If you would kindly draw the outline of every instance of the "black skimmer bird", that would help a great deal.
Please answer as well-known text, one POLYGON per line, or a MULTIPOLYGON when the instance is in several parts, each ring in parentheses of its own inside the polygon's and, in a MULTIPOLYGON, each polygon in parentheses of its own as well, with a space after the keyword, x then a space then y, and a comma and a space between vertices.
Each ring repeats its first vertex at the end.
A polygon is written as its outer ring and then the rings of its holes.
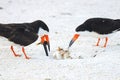
MULTIPOLYGON (((27 59, 31 58, 27 56, 25 51, 24 46, 27 46, 31 44, 37 40, 39 36, 38 34, 39 30, 43 30, 44 31, 41 37, 41 42, 39 43, 42 43, 44 47, 47 57, 48 55, 48 48, 50 52, 50 50, 49 37, 47 33, 49 32, 49 28, 47 26, 44 22, 40 20, 36 20, 36 21, 29 23, 18 23, 4 24, 0 24, 0 36, 7 38, 9 41, 14 42, 14 43, 22 46, 22 52, 23 52, 26 59, 27 59)), ((22 56, 18 54, 16 54, 16 52, 14 50, 13 46, 12 44, 10 48, 14 55, 14 56, 18 57, 16 56, 22 56)))
POLYGON ((98 38, 98 40, 96 46, 99 46, 100 40, 101 38, 105 38, 105 43, 103 47, 106 47, 108 40, 107 34, 110 34, 117 31, 120 31, 120 20, 118 19, 115 20, 106 18, 91 18, 87 20, 82 24, 76 28, 76 32, 79 32, 79 35, 78 33, 74 35, 74 36, 70 42, 69 44, 69 48, 80 35, 81 34, 83 33, 81 32, 91 32, 89 33, 88 34, 88 35, 92 35, 98 38))

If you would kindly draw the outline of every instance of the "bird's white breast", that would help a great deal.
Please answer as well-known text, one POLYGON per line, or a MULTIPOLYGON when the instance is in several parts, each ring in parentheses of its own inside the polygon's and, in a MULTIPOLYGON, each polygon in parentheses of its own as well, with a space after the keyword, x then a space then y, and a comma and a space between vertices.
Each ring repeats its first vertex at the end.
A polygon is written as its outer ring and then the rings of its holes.
POLYGON ((81 35, 79 36, 88 37, 100 38, 104 38, 108 36, 109 35, 103 34, 99 34, 95 32, 83 31, 85 32, 77 32, 81 35))

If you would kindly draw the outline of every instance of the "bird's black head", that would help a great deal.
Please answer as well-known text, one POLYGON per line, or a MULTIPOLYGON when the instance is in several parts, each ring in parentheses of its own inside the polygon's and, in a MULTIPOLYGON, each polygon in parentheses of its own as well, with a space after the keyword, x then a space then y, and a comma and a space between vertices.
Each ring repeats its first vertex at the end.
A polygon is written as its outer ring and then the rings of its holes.
POLYGON ((46 31, 49 32, 49 28, 48 27, 44 22, 40 20, 37 20, 31 23, 31 24, 34 28, 35 32, 38 33, 39 29, 40 28, 41 28, 46 31))
POLYGON ((82 34, 84 34, 84 31, 91 32, 92 30, 91 26, 91 22, 88 20, 86 21, 75 29, 76 32, 80 32, 80 34, 75 34, 74 35, 72 39, 69 44, 69 47, 67 48, 71 47, 72 44, 77 40, 81 33, 82 34))
POLYGON ((37 20, 31 23, 34 28, 34 31, 39 34, 38 35, 41 37, 41 39, 40 42, 38 44, 42 44, 46 53, 46 56, 48 56, 48 50, 50 51, 50 41, 49 41, 49 36, 48 36, 49 29, 48 26, 43 21, 40 20, 37 20), (40 29, 40 31, 39 30, 40 29), (39 33, 38 32, 39 32, 39 33), (47 33, 46 32, 47 32, 47 33))
POLYGON ((81 31, 85 31, 86 29, 87 28, 83 25, 78 26, 75 30, 77 32, 81 31))
POLYGON ((87 22, 86 22, 76 28, 75 31, 78 32, 83 31, 87 31, 91 32, 92 31, 91 26, 92 25, 87 22))

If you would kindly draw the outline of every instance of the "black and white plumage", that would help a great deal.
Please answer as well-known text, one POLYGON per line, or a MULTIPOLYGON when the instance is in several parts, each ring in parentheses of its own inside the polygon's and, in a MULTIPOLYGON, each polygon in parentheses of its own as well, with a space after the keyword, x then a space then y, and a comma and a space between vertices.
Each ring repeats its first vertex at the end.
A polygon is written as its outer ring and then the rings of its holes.
MULTIPOLYGON (((4 24, 0 24, 0 36, 2 36, 6 38, 10 41, 15 43, 16 44, 23 46, 27 46, 31 44, 37 40, 39 36, 38 33, 40 28, 41 29, 42 29, 48 32, 49 32, 49 28, 48 27, 44 22, 40 20, 37 20, 31 23, 16 23, 4 24)), ((29 59, 29 56, 28 58, 25 52, 24 47, 22 47, 22 50, 24 54, 26 59, 29 59)), ((19 56, 21 55, 17 55, 14 50, 12 45, 11 44, 11 49, 15 56, 19 56)), ((44 41, 43 43, 44 45, 44 42, 47 42, 48 45, 49 43, 48 41, 44 41)), ((48 53, 45 54, 48 55, 48 53)), ((46 33, 45 35, 47 35, 46 33)), ((44 37, 44 34, 43 35, 44 37)))
MULTIPOLYGON (((97 46, 99 46, 100 38, 102 38, 102 37, 106 39, 106 41, 104 45, 104 47, 106 47, 108 39, 107 34, 110 34, 117 31, 120 31, 120 20, 119 19, 115 19, 114 21, 114 19, 104 18, 91 18, 87 20, 82 24, 75 29, 77 33, 78 32, 85 32, 86 31, 91 33, 89 34, 94 33, 94 37, 95 35, 98 39, 98 41, 96 45, 97 46)), ((74 41, 73 40, 70 44, 70 47, 72 45, 74 41)))
POLYGON ((106 18, 93 18, 86 20, 84 23, 76 28, 76 32, 84 31, 95 32, 99 34, 109 34, 115 31, 119 31, 120 29, 120 20, 119 19, 115 20, 106 18))

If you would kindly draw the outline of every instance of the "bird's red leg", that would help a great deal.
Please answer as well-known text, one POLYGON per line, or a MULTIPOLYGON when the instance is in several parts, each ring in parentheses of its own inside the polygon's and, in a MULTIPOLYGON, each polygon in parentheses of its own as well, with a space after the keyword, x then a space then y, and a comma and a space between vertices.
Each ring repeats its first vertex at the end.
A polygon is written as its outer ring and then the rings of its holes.
POLYGON ((105 38, 105 43, 103 47, 106 47, 108 41, 108 37, 105 38))
POLYGON ((98 38, 98 42, 97 42, 96 46, 99 46, 100 40, 100 38, 98 38))
POLYGON ((20 57, 21 55, 20 54, 16 54, 12 45, 10 49, 12 50, 12 51, 15 57, 20 57))
POLYGON ((25 50, 23 46, 22 48, 22 52, 23 52, 26 59, 30 59, 31 58, 27 56, 25 50))

